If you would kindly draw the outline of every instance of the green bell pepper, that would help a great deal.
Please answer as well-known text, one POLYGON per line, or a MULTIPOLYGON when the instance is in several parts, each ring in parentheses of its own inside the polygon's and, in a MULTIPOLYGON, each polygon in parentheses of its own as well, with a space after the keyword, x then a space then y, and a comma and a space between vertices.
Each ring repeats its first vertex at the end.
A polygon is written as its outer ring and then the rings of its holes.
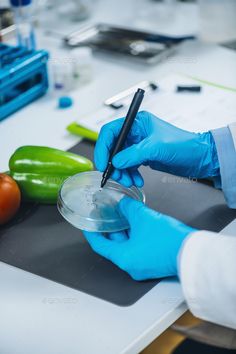
POLYGON ((9 164, 10 174, 19 185, 24 200, 29 201, 34 201, 49 204, 53 204, 57 202, 58 192, 64 180, 68 177, 84 171, 89 171, 93 169, 93 163, 87 158, 68 152, 48 147, 34 146, 22 146, 16 150, 9 160, 9 164))

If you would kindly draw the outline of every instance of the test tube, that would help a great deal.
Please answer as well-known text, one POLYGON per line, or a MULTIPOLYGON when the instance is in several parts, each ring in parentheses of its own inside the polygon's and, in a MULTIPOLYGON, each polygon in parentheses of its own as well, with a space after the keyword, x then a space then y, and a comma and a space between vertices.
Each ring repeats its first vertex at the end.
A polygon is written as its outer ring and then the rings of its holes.
POLYGON ((33 25, 32 14, 32 0, 10 0, 11 5, 13 10, 16 28, 17 34, 18 45, 26 48, 29 50, 34 50, 35 48, 35 38, 33 25))

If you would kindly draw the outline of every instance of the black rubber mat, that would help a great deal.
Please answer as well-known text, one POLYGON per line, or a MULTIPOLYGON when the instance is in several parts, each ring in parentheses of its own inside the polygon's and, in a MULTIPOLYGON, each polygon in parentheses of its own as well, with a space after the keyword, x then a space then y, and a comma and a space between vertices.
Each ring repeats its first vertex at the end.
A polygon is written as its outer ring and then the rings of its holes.
MULTIPOLYGON (((56 206, 24 204, 15 219, 10 223, 0 229, 0 260, 19 268, 108 301, 121 306, 128 306, 134 303, 159 282, 157 281, 135 282, 128 275, 109 262, 94 253, 84 239, 80 230, 74 228, 63 219, 58 212, 56 206)), ((218 191, 206 184, 195 182, 153 171, 145 167, 142 171, 145 181, 145 192, 149 206, 159 211, 172 215, 197 228, 219 231, 236 217, 236 212, 228 208, 225 204, 222 192, 218 191)), ((91 158, 93 154, 93 145, 85 141, 73 147, 72 151, 91 158)))

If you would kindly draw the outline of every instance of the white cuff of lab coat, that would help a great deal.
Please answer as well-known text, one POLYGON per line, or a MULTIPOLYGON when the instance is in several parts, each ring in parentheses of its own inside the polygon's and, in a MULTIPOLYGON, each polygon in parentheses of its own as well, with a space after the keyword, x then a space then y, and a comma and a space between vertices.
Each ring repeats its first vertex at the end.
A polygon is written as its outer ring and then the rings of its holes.
POLYGON ((198 231, 189 235, 182 246, 179 257, 179 274, 184 295, 190 310, 194 315, 208 321, 220 324, 232 328, 236 328, 236 284, 235 280, 236 262, 236 238, 233 236, 228 236, 206 231, 198 231))

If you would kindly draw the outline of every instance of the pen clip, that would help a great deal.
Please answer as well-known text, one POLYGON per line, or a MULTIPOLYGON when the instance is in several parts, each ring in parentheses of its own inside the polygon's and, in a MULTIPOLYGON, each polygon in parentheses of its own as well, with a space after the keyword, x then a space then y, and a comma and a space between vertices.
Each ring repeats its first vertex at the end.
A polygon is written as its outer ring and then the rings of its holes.
POLYGON ((116 110, 120 109, 124 107, 124 102, 121 102, 125 99, 132 95, 138 88, 145 89, 146 92, 154 91, 158 89, 158 86, 153 82, 147 81, 143 81, 139 83, 109 98, 104 102, 105 105, 111 108, 116 110))

